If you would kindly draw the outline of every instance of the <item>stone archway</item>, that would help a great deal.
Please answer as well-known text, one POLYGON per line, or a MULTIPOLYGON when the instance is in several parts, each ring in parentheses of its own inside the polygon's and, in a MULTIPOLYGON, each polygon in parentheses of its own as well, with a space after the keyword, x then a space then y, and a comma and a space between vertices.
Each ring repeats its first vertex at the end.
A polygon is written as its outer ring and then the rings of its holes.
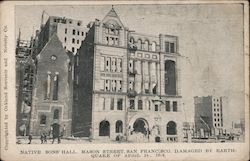
POLYGON ((110 134, 110 123, 107 121, 104 120, 100 122, 99 127, 99 136, 109 136, 110 134))
POLYGON ((138 118, 138 120, 137 118, 133 124, 133 131, 136 133, 141 133, 145 135, 149 134, 148 133, 148 130, 149 126, 147 121, 146 120, 142 118, 138 118))

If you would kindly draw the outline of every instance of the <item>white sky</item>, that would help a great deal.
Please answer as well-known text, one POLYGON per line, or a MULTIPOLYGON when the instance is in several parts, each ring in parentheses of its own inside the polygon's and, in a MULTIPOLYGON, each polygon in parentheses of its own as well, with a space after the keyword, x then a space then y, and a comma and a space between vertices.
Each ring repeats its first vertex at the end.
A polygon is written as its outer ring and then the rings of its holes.
MULTIPOLYGON (((205 96, 213 94, 223 96, 227 96, 229 101, 229 105, 226 109, 233 115, 229 116, 236 120, 244 116, 244 77, 243 54, 243 6, 238 4, 209 4, 205 5, 115 5, 114 7, 121 20, 126 27, 137 32, 155 35, 162 34, 174 35, 179 37, 179 51, 182 56, 181 67, 182 80, 181 81, 182 95, 185 102, 185 110, 188 119, 192 119, 194 109, 193 100, 193 96, 205 96)), ((76 6, 16 6, 16 34, 20 27, 23 39, 29 39, 32 34, 33 26, 34 30, 39 29, 41 21, 41 14, 44 9, 50 16, 58 16, 82 20, 84 25, 96 18, 102 20, 111 8, 111 5, 85 6, 78 5, 76 6)))

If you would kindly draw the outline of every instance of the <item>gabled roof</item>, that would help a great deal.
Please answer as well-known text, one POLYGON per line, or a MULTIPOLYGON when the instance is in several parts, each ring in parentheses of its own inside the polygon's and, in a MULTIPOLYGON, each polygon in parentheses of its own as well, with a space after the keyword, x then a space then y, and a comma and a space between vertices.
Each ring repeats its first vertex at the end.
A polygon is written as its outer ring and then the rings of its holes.
POLYGON ((112 5, 112 8, 108 13, 106 16, 115 17, 119 17, 113 7, 112 5))
POLYGON ((107 14, 106 14, 102 21, 104 23, 108 22, 110 19, 113 20, 115 19, 119 24, 120 26, 124 27, 124 26, 120 19, 118 15, 113 7, 113 5, 111 9, 107 14))

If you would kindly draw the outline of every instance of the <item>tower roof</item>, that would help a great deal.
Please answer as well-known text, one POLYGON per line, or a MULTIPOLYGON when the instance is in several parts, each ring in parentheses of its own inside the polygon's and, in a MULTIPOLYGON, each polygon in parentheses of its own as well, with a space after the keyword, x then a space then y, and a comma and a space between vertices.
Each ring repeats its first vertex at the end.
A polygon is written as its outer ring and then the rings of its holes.
POLYGON ((115 17, 119 17, 118 16, 116 12, 113 7, 113 4, 112 7, 110 11, 108 12, 107 16, 115 17))

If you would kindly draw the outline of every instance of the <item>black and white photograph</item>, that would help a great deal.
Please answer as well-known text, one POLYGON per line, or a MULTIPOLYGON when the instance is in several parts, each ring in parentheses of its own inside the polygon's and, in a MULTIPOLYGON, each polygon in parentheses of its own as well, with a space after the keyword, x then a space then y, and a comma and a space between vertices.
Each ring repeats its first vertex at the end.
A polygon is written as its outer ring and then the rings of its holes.
MULTIPOLYGON (((91 145, 96 148, 103 145, 120 147, 126 146, 132 149, 134 145, 149 147, 151 145, 165 147, 175 146, 181 148, 182 144, 193 146, 212 145, 244 145, 248 140, 249 86, 248 75, 249 70, 246 38, 248 33, 246 29, 246 3, 117 3, 108 2, 104 3, 70 3, 66 1, 62 3, 31 3, 14 5, 13 38, 7 41, 12 43, 13 53, 7 53, 13 56, 13 64, 8 64, 13 67, 14 78, 8 76, 12 84, 15 94, 7 97, 11 108, 13 129, 8 129, 13 137, 14 146, 20 149, 36 146, 46 148, 64 146, 76 148, 91 145)), ((142 156, 143 151, 132 150, 123 152, 125 159, 144 160, 151 155, 149 151, 142 156)), ((185 150, 163 150, 158 154, 164 159, 166 153, 194 153, 205 152, 198 148, 185 150)), ((100 159, 109 159, 108 155, 102 156, 96 152, 90 157, 100 159)), ((217 155, 221 152, 241 152, 235 149, 227 150, 216 149, 217 155)), ((72 155, 80 152, 72 150, 65 152, 72 155)), ((20 154, 30 154, 30 152, 20 150, 20 154)), ((92 153, 82 149, 81 153, 92 153)))

